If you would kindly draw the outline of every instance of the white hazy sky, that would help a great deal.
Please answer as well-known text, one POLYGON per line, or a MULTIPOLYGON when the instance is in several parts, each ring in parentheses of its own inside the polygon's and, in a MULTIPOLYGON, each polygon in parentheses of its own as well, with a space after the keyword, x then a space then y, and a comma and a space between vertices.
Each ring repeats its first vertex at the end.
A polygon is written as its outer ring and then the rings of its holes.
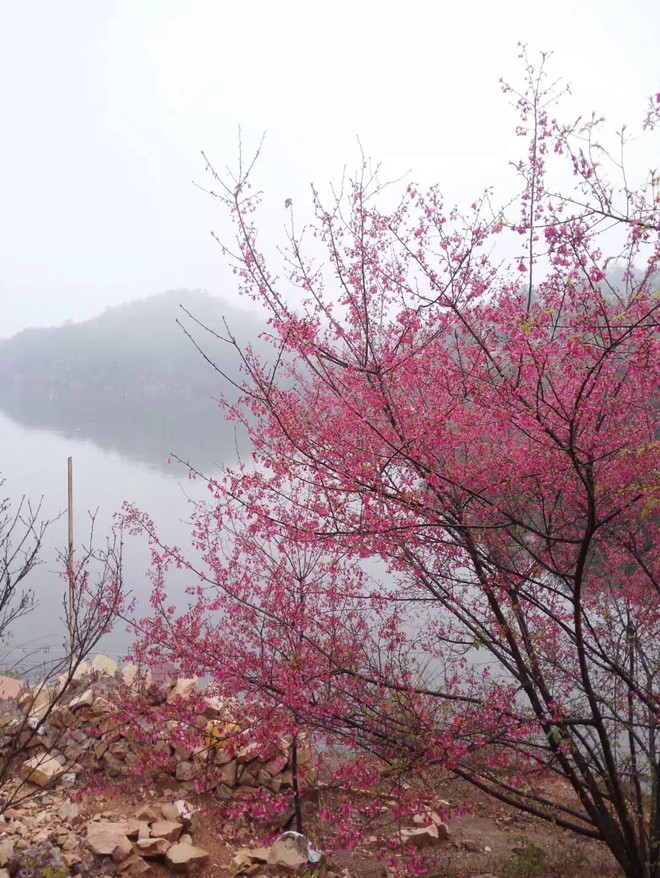
POLYGON ((177 287, 202 287, 235 301, 234 285, 208 232, 223 225, 218 205, 191 184, 205 181, 201 149, 220 167, 236 162, 238 125, 247 144, 255 146, 264 129, 268 133, 256 180, 274 206, 268 220, 278 227, 285 197, 301 204, 310 182, 327 183, 358 162, 357 135, 368 155, 383 161, 387 177, 412 169, 412 178, 439 182, 452 199, 471 199, 487 184, 496 183, 516 149, 513 115, 499 91, 498 78, 520 79, 517 42, 554 53, 553 72, 572 82, 575 112, 602 111, 613 124, 640 121, 647 97, 660 86, 660 4, 651 0, 466 0, 462 2, 269 0, 0 0, 0 337, 30 325, 47 325, 92 316, 112 304, 177 287))

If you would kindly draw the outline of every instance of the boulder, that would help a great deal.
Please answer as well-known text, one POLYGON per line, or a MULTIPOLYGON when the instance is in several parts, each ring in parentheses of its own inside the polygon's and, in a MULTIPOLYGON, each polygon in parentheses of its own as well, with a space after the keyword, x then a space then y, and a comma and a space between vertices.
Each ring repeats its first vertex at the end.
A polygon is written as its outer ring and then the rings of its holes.
POLYGON ((151 804, 147 804, 139 807, 135 813, 135 816, 138 821, 143 821, 148 823, 152 823, 163 818, 162 817, 161 809, 159 805, 151 804))
POLYGON ((92 669, 100 675, 114 676, 118 670, 118 663, 111 658, 102 654, 98 654, 95 658, 92 664, 92 669))
POLYGON ((229 869, 232 873, 237 874, 244 871, 250 870, 252 866, 258 863, 268 863, 269 849, 262 847, 256 848, 242 848, 238 850, 232 859, 229 865, 229 869))
POLYGON ((127 822, 125 832, 126 836, 130 839, 136 839, 140 837, 149 837, 149 824, 145 821, 141 821, 137 819, 129 819, 127 822), (144 827, 147 835, 141 836, 139 831, 144 827))
POLYGON ((171 662, 161 662, 153 666, 148 672, 146 678, 146 683, 147 687, 154 687, 160 690, 169 690, 178 681, 178 672, 176 666, 171 662))
POLYGON ((133 845, 125 835, 119 837, 115 846, 112 851, 111 856, 114 863, 119 864, 129 857, 133 852, 133 845))
POLYGON ((14 699, 14 700, 18 701, 25 691, 26 687, 24 681, 10 677, 0 675, 0 700, 14 699))
POLYGON ((69 871, 60 853, 55 846, 47 842, 43 842, 31 846, 21 852, 20 863, 14 874, 14 878, 44 878, 49 875, 58 876, 67 876, 69 871))
POLYGON ((109 823, 91 822, 87 824, 87 839, 88 845, 93 853, 98 855, 111 856, 118 844, 128 845, 132 852, 132 845, 125 833, 127 827, 127 823, 109 823))
POLYGON ((169 848, 165 856, 165 860, 168 867, 173 873, 186 873, 192 868, 205 864, 209 858, 209 853, 203 849, 193 845, 179 842, 169 848))
POLYGON ((176 771, 176 779, 183 782, 192 781, 195 777, 197 773, 196 767, 193 763, 186 761, 182 761, 177 764, 176 771))
POLYGON ((132 854, 118 866, 118 871, 121 876, 126 876, 126 878, 132 878, 132 876, 138 876, 148 874, 152 872, 150 865, 138 855, 132 854))
POLYGON ((172 819, 177 820, 182 823, 184 829, 188 830, 195 831, 197 824, 199 811, 193 807, 190 803, 183 799, 178 799, 171 805, 176 811, 176 815, 173 819, 164 813, 163 816, 167 819, 172 819))
POLYGON ((153 838, 139 839, 134 845, 134 853, 142 857, 156 857, 164 855, 171 846, 171 842, 161 836, 157 838, 153 838))
POLYGON ((79 809, 77 805, 66 799, 61 805, 58 811, 58 816, 63 822, 68 823, 72 826, 74 826, 82 820, 79 809))
POLYGON ((220 774, 221 782, 230 787, 235 787, 237 783, 237 773, 238 763, 236 759, 234 759, 220 767, 220 774))
POLYGON ((167 820, 155 821, 151 826, 151 834, 152 838, 161 838, 165 839, 171 843, 177 842, 182 834, 183 828, 182 823, 167 820))
POLYGON ((14 700, 0 701, 0 729, 5 734, 12 734, 20 729, 24 721, 24 714, 19 707, 18 703, 14 700))
POLYGON ((122 669, 122 678, 125 685, 132 688, 137 688, 140 678, 140 674, 138 666, 134 664, 130 664, 122 669))
POLYGON ((81 679, 90 675, 91 673, 91 667, 85 660, 79 662, 73 673, 73 679, 76 680, 81 679))
POLYGON ((280 755, 263 764, 263 769, 272 776, 278 775, 287 768, 288 761, 286 755, 280 755))
POLYGON ((439 827, 432 823, 430 825, 416 829, 404 829, 401 833, 401 840, 403 844, 411 844, 418 848, 436 844, 448 838, 449 832, 445 824, 442 824, 444 831, 441 831, 439 827))
POLYGON ((14 858, 14 843, 13 839, 8 838, 0 841, 0 867, 4 867, 14 858))
POLYGON ((449 837, 449 829, 436 812, 431 812, 429 813, 425 813, 415 814, 412 819, 417 826, 426 827, 433 824, 438 830, 439 839, 444 840, 449 837))
POLYGON ((65 769, 58 760, 47 754, 42 753, 28 759, 19 767, 18 772, 22 778, 41 787, 45 787, 54 782, 65 773, 65 769))
POLYGON ((199 688, 197 678, 179 678, 171 689, 166 700, 171 703, 178 698, 187 699, 191 697, 191 695, 197 692, 199 688))
POLYGON ((92 688, 89 688, 82 693, 71 700, 68 705, 69 710, 73 710, 84 707, 91 707, 94 701, 94 693, 92 688))
POLYGON ((291 869, 299 871, 308 870, 311 863, 315 868, 322 862, 322 856, 301 833, 290 831, 282 833, 269 849, 268 864, 272 866, 291 869))

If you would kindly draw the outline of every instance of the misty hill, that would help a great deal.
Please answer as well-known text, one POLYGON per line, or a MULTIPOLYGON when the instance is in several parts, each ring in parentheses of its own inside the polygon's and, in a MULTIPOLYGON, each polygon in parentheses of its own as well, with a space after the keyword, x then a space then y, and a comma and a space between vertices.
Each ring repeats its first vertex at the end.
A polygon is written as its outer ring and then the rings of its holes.
POLYGON ((232 460, 236 453, 235 425, 226 423, 214 398, 225 392, 231 397, 232 389, 206 362, 176 322, 178 317, 216 365, 232 376, 238 376, 237 356, 231 347, 213 338, 188 318, 180 305, 205 325, 224 335, 223 317, 240 343, 259 346, 258 335, 267 328, 260 316, 233 308, 222 300, 202 292, 175 290, 112 308, 92 320, 50 328, 28 329, 0 343, 0 408, 17 422, 91 440, 96 444, 141 461, 162 466, 172 452, 199 467, 232 460))

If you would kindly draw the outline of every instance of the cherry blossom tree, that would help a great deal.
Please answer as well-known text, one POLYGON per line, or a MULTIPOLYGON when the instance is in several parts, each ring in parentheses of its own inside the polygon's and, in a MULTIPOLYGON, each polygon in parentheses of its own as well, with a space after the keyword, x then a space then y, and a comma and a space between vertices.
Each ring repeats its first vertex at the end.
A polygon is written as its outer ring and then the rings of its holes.
MULTIPOLYGON (((564 127, 554 116, 559 89, 525 58, 525 87, 503 87, 516 109, 525 155, 516 165, 521 193, 502 210, 488 191, 464 211, 446 207, 439 190, 408 185, 395 207, 368 163, 328 201, 313 189, 314 220, 298 232, 292 220, 278 275, 260 247, 255 216, 263 197, 251 187, 254 165, 225 181, 208 165, 213 194, 229 209, 236 228, 236 245, 222 244, 244 294, 269 310, 273 355, 268 361, 236 345, 229 330, 207 329, 237 348, 243 364, 242 400, 227 409, 250 430, 254 460, 209 484, 212 499, 195 513, 195 541, 207 564, 194 603, 180 619, 166 612, 164 587, 159 579, 149 643, 158 648, 186 643, 186 667, 213 667, 223 682, 280 706, 296 727, 308 724, 341 735, 396 770, 418 772, 439 764, 499 800, 606 844, 627 876, 660 876, 660 561, 658 554, 660 488, 659 181, 655 171, 633 184, 624 165, 626 133, 620 135, 621 159, 601 143, 605 125, 596 118, 564 127), (225 625, 225 644, 217 646, 218 625, 225 625)), ((653 138, 660 96, 654 96, 644 119, 645 136, 653 138)))

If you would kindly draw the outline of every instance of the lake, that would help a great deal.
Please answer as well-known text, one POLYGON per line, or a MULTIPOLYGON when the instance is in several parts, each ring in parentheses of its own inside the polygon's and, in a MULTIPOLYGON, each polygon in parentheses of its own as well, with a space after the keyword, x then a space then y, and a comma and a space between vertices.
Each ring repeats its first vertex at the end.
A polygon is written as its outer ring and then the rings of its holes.
MULTIPOLYGON (((160 443, 152 456, 139 457, 100 447, 74 428, 65 431, 27 426, 0 412, 0 470, 5 480, 1 496, 9 497, 16 505, 23 495, 35 505, 43 496, 42 515, 50 520, 65 512, 67 500, 67 458, 72 455, 74 470, 74 533, 76 546, 88 543, 90 521, 88 511, 96 512, 95 544, 101 547, 123 502, 128 501, 149 512, 157 523, 163 538, 185 548, 188 542, 186 521, 189 506, 187 497, 201 497, 207 494, 202 483, 189 480, 184 466, 174 463, 168 465, 160 443)), ((26 651, 59 651, 68 636, 63 614, 63 603, 68 584, 58 573, 58 551, 64 551, 67 544, 67 518, 64 514, 48 528, 41 556, 42 563, 25 582, 34 592, 37 606, 31 613, 13 624, 3 663, 6 669, 26 651)), ((124 577, 127 587, 137 599, 139 607, 147 612, 150 583, 145 574, 150 558, 144 540, 127 537, 125 549, 124 577)), ((125 623, 119 622, 98 649, 116 658, 125 654, 131 640, 125 623)), ((173 450, 192 461, 197 460, 194 435, 191 430, 190 446, 173 450)), ((215 419, 218 413, 210 401, 209 408, 215 419)), ((132 428, 138 432, 142 427, 137 421, 132 428)))

